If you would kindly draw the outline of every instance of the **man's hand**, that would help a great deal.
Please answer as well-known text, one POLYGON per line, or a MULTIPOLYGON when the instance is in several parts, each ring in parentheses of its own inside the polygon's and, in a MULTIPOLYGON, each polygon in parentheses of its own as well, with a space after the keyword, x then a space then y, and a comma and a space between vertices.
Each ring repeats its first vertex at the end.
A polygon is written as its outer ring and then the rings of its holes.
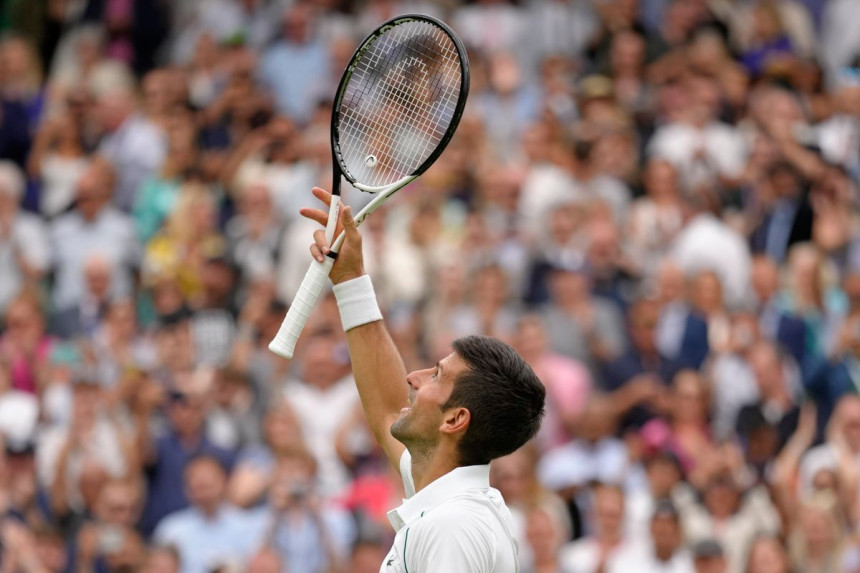
MULTIPOLYGON (((349 206, 341 206, 339 213, 339 218, 334 237, 337 238, 342 230, 346 232, 345 240, 339 251, 335 262, 329 275, 335 285, 364 275, 362 248, 362 239, 349 206)), ((331 246, 327 244, 324 228, 313 233, 315 242, 310 249, 313 256, 318 262, 323 262, 331 246)), ((299 211, 303 216, 316 222, 325 227, 328 219, 328 212, 320 209, 304 208, 299 211)), ((331 194, 323 189, 315 187, 312 193, 328 207, 331 202, 331 194)))

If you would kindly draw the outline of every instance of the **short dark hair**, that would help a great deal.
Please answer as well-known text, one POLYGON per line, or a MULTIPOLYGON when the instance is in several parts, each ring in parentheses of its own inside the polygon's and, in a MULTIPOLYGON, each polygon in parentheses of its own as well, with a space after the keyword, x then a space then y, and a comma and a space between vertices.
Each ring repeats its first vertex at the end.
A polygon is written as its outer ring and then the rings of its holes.
POLYGON ((474 335, 457 339, 452 344, 455 353, 463 359, 469 369, 457 376, 451 396, 441 408, 463 407, 469 410, 471 417, 469 425, 458 446, 460 465, 480 465, 513 452, 530 440, 538 432, 544 412, 545 387, 531 368, 512 347, 494 338, 474 335))

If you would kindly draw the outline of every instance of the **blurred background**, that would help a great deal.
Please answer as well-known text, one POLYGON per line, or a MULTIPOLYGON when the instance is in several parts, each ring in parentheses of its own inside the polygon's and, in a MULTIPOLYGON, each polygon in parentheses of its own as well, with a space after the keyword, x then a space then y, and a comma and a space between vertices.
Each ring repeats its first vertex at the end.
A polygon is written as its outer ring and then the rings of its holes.
MULTIPOLYGON (((458 133, 435 166, 363 225, 365 256, 389 327, 409 369, 427 366, 448 353, 451 339, 470 333, 492 334, 516 346, 548 388, 548 415, 537 439, 492 467, 492 480, 514 512, 523 573, 860 573, 860 241, 857 206, 860 159, 860 0, 438 0, 5 0, 0 14, 0 573, 73 571, 361 573, 378 571, 394 535, 385 512, 401 503, 402 485, 374 443, 360 409, 336 306, 330 296, 320 303, 291 363, 266 351, 307 267, 313 224, 300 220, 298 208, 313 205, 311 186, 330 187, 329 107, 344 66, 362 37, 386 18, 409 12, 431 13, 452 25, 470 49, 473 88, 458 133)), ((360 206, 369 197, 347 188, 348 202, 360 206)))

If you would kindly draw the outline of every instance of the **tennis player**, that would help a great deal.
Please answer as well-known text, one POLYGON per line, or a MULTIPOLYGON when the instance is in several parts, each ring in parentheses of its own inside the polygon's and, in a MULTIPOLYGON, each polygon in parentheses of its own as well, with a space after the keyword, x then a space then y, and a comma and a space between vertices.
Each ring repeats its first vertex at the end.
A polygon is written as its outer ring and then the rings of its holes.
MULTIPOLYGON (((537 433, 544 412, 545 388, 526 362, 510 346, 490 337, 470 336, 454 340, 452 353, 433 366, 407 374, 403 362, 382 321, 371 281, 364 271, 360 235, 349 207, 343 207, 339 216, 347 236, 330 274, 351 356, 353 372, 365 413, 378 442, 402 478, 407 498, 402 505, 387 514, 396 532, 394 544, 381 566, 380 573, 515 573, 519 568, 511 515, 499 492, 489 486, 490 460, 512 453, 537 433)), ((313 256, 320 262, 328 251, 323 229, 314 233, 313 256)), ((301 214, 325 226, 328 213, 317 209, 303 209, 301 214)), ((329 193, 316 187, 313 193, 328 205, 329 193)))

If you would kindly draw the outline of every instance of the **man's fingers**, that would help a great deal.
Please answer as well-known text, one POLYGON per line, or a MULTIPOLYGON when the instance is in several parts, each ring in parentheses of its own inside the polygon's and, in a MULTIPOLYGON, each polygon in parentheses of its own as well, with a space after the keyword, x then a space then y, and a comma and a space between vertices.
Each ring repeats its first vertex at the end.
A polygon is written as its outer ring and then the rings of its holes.
POLYGON ((314 232, 315 247, 316 245, 322 253, 327 253, 329 249, 325 234, 325 230, 321 229, 314 232))
POLYGON ((319 209, 305 208, 300 208, 300 214, 305 217, 318 223, 324 226, 327 224, 327 212, 319 209))
POLYGON ((312 244, 310 247, 310 251, 314 259, 321 263, 324 262, 324 255, 317 244, 312 244))
POLYGON ((312 190, 313 195, 322 201, 326 206, 330 206, 331 202, 331 193, 323 189, 315 186, 312 190))

